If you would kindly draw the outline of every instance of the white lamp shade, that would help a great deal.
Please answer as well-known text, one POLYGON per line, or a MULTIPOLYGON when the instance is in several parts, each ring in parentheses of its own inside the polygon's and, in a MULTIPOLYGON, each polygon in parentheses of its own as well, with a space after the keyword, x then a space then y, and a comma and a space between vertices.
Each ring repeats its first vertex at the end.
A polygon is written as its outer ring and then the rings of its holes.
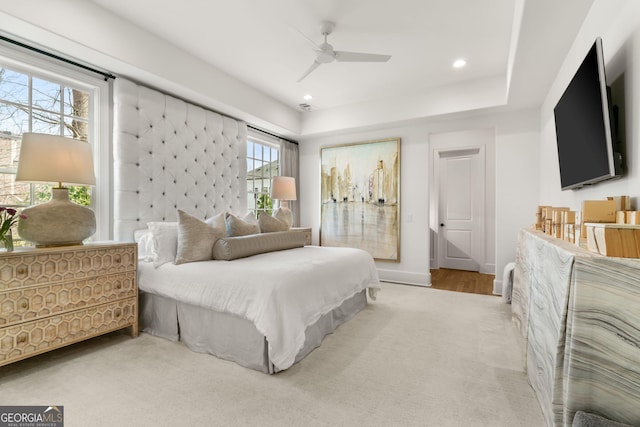
POLYGON ((296 191, 295 178, 291 177, 281 176, 275 176, 272 178, 271 193, 271 198, 278 200, 297 200, 296 191))
POLYGON ((34 133, 24 133, 22 137, 18 167, 15 180, 27 182, 60 183, 72 185, 96 185, 91 147, 89 143, 60 136, 34 133))

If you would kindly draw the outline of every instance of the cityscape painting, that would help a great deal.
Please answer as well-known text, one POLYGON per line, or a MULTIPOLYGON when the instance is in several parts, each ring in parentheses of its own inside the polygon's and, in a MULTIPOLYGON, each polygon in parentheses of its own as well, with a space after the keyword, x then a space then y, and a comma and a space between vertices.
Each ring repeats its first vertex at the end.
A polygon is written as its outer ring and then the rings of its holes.
POLYGON ((320 246, 354 247, 368 251, 376 260, 400 262, 400 137, 380 140, 326 147, 321 148, 321 217, 320 246))

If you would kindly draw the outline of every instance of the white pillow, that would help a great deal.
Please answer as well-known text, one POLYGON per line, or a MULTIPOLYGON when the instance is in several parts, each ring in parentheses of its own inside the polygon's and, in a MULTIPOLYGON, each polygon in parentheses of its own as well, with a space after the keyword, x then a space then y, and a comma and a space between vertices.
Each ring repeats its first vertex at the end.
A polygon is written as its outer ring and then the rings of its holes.
POLYGON ((149 222, 147 225, 151 232, 153 245, 152 250, 152 261, 155 268, 156 268, 168 262, 174 262, 177 253, 178 231, 178 222, 149 222))
POLYGON ((153 237, 151 231, 148 229, 141 229, 134 232, 134 240, 138 246, 138 260, 141 262, 153 262, 153 237))

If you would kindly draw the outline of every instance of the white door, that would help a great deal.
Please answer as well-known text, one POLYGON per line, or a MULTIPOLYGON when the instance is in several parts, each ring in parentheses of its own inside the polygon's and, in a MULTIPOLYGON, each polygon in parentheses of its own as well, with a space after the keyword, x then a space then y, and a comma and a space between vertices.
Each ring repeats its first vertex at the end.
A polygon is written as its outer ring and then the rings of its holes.
POLYGON ((438 253, 439 267, 462 270, 479 271, 481 263, 483 238, 482 233, 482 203, 484 196, 484 152, 479 147, 470 149, 439 152, 438 225, 438 253))

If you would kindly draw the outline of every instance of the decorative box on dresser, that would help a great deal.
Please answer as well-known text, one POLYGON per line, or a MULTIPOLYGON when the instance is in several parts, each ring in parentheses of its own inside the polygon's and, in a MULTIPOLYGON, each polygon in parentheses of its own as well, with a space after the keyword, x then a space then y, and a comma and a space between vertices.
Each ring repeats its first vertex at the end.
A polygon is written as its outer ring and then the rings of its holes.
POLYGON ((311 245, 312 243, 312 230, 311 228, 299 227, 292 227, 291 230, 294 231, 300 232, 305 234, 306 238, 305 243, 307 245, 311 245))
POLYGON ((113 331, 129 327, 134 338, 138 333, 137 246, 133 243, 117 243, 108 242, 53 248, 20 248, 13 252, 0 252, 0 366, 113 331))

